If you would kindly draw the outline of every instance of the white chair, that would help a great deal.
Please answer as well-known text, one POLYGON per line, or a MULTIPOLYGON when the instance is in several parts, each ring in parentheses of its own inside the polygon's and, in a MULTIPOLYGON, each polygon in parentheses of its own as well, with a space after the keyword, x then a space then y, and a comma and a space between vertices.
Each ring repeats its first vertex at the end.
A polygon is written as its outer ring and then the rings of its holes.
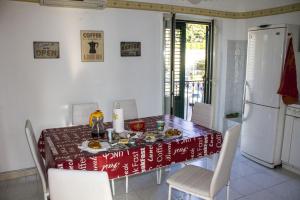
POLYGON ((119 100, 115 101, 113 105, 115 106, 118 105, 123 109, 124 113, 124 120, 134 119, 138 118, 138 114, 136 100, 134 99, 129 99, 125 100, 119 100))
POLYGON ((108 176, 106 172, 93 171, 75 170, 57 169, 51 168, 48 170, 49 186, 51 200, 85 200, 83 199, 91 200, 112 200, 112 196, 109 181, 108 176))
POLYGON ((26 136, 31 152, 32 156, 38 171, 42 184, 43 191, 44 195, 44 200, 47 200, 49 196, 48 184, 47 180, 46 171, 45 167, 44 162, 38 150, 38 147, 37 142, 35 138, 35 136, 30 120, 26 120, 25 131, 26 136))
POLYGON ((90 114, 94 112, 94 111, 98 109, 98 104, 96 103, 83 103, 79 104, 72 104, 72 125, 84 125, 89 124, 89 118, 90 114))
MULTIPOLYGON (((212 129, 212 105, 198 102, 195 102, 194 106, 193 107, 191 121, 196 124, 212 129)), ((218 157, 217 155, 213 155, 208 157, 209 158, 213 160, 214 166, 217 161, 218 157)), ((186 162, 183 164, 189 164, 193 162, 194 161, 189 161, 191 162, 186 162)))
POLYGON ((208 128, 212 128, 212 108, 211 104, 208 104, 196 102, 193 107, 192 115, 191 120, 192 122, 197 124, 208 128))
POLYGON ((222 146, 218 163, 214 172, 203 168, 191 165, 188 165, 178 171, 166 180, 169 185, 168 199, 171 200, 171 192, 172 188, 174 188, 192 195, 208 200, 212 200, 219 191, 227 184, 227 200, 229 200, 229 195, 230 175, 232 164, 235 154, 237 144, 240 134, 240 125, 236 125, 238 126, 233 127, 226 131, 224 140, 222 146))

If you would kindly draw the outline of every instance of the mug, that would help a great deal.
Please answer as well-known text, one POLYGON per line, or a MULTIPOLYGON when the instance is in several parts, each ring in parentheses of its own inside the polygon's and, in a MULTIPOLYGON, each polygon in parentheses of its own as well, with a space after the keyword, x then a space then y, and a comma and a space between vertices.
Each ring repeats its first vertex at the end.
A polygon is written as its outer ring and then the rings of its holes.
POLYGON ((161 120, 157 120, 159 121, 156 121, 156 127, 158 131, 163 131, 164 130, 165 122, 161 120))

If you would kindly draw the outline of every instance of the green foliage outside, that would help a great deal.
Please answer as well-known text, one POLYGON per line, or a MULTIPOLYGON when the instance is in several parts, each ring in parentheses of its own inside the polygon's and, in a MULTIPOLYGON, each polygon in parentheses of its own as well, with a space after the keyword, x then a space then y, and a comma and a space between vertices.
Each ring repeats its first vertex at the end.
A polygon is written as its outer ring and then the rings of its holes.
POLYGON ((196 64, 196 70, 205 70, 205 60, 199 60, 196 64))
POLYGON ((206 33, 206 25, 198 24, 187 24, 186 31, 186 48, 189 49, 205 49, 206 43, 205 45, 206 39, 205 41, 206 33))
MULTIPOLYGON (((206 46, 206 27, 208 26, 201 24, 195 24, 191 23, 191 24, 188 23, 186 27, 186 48, 192 50, 205 50, 206 46)), ((203 79, 205 72, 205 59, 201 59, 196 62, 191 68, 187 69, 189 75, 187 79, 195 81, 198 80, 203 80, 203 79)))

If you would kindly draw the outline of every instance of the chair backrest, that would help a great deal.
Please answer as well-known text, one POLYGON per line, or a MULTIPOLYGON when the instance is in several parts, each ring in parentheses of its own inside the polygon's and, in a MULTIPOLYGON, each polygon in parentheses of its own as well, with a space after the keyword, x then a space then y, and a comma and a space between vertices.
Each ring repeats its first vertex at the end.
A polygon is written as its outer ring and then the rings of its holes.
POLYGON ((122 108, 124 112, 124 120, 134 119, 138 118, 138 114, 136 100, 134 99, 129 99, 125 100, 118 100, 114 102, 114 105, 119 104, 120 108, 122 108))
POLYGON ((214 173, 210 187, 210 194, 213 198, 217 193, 217 192, 227 184, 229 180, 231 171, 232 163, 235 156, 236 148, 238 141, 240 135, 241 125, 236 125, 226 131, 221 150, 219 159, 215 170, 214 173))
POLYGON ((83 103, 79 104, 72 104, 72 125, 84 125, 89 124, 89 118, 90 114, 94 112, 94 111, 98 109, 98 104, 96 103, 83 103))
POLYGON ((106 172, 94 171, 75 170, 57 169, 50 168, 48 171, 49 184, 49 188, 51 200, 85 200, 83 199, 92 200, 112 200, 112 197, 110 185, 107 173, 106 172))
POLYGON ((192 122, 208 128, 212 128, 212 108, 211 104, 208 104, 196 102, 193 107, 192 115, 191 120, 192 122))
POLYGON ((48 184, 47 180, 46 171, 45 167, 44 162, 38 150, 38 146, 32 126, 30 120, 26 120, 25 131, 26 136, 30 149, 32 156, 38 171, 39 175, 41 179, 43 189, 44 193, 47 193, 48 191, 48 184))

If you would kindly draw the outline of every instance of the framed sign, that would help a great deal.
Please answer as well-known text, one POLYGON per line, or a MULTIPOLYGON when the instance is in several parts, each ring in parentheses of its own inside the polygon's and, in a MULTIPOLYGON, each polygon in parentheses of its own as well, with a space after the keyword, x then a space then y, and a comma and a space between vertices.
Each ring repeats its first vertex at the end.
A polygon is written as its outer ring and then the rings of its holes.
POLYGON ((35 41, 34 43, 33 41, 34 57, 36 59, 55 59, 59 58, 59 42, 39 42, 35 41))
POLYGON ((121 56, 124 57, 141 56, 141 42, 121 42, 121 56))
POLYGON ((80 30, 81 40, 81 61, 86 62, 103 62, 104 60, 104 32, 102 31, 86 31, 82 30, 81 32, 80 30))

